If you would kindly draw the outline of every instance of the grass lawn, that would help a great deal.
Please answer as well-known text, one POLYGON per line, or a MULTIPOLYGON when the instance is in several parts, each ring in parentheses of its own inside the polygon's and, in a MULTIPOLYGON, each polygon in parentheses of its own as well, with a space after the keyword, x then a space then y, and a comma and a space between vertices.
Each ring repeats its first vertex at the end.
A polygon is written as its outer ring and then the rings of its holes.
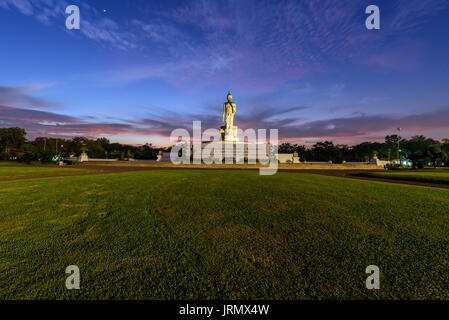
POLYGON ((69 299, 145 298, 152 299, 312 299, 323 298, 366 299, 449 298, 449 190, 306 174, 280 173, 273 176, 260 176, 254 171, 167 171, 130 172, 115 174, 7 181, 0 181, 0 299, 28 298, 69 299), (78 264, 81 274, 81 289, 68 291, 65 287, 65 267, 78 264), (381 274, 381 290, 367 290, 365 268, 372 264, 379 266, 381 274))
POLYGON ((53 175, 73 173, 77 173, 94 171, 89 169, 78 169, 63 167, 59 167, 53 164, 46 165, 26 164, 11 162, 6 162, 0 161, 0 178, 20 177, 27 176, 53 175))
POLYGON ((405 171, 399 170, 401 171, 377 172, 369 172, 362 174, 365 176, 380 178, 400 180, 413 181, 444 184, 449 184, 449 171, 444 169, 425 169, 415 171, 409 170, 405 171))
MULTIPOLYGON (((83 166, 96 168, 97 166, 110 167, 154 167, 160 168, 169 167, 197 168, 210 169, 220 169, 224 168, 243 169, 256 169, 269 166, 269 164, 250 164, 246 163, 242 164, 227 164, 223 163, 219 164, 195 164, 191 163, 187 164, 181 164, 175 165, 170 162, 142 161, 124 161, 102 162, 88 162, 82 162, 83 166)), ((381 170, 381 168, 375 165, 363 164, 341 164, 319 163, 281 163, 277 165, 279 169, 299 169, 303 170, 305 169, 328 170, 336 169, 341 170, 381 170)))

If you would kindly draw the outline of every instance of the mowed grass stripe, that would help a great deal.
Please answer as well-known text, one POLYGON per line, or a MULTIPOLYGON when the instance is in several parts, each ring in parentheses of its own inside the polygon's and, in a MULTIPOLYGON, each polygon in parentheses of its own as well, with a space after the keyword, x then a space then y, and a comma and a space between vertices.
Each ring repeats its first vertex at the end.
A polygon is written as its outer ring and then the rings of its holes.
POLYGON ((449 190, 304 174, 279 173, 274 176, 259 176, 257 172, 231 171, 170 171, 166 170, 0 182, 0 298, 99 299, 115 298, 174 299, 245 299, 378 298, 449 298, 449 241, 447 237, 449 222, 449 190), (65 267, 71 264, 79 265, 81 272, 81 291, 70 291, 65 288, 65 267), (381 272, 381 290, 366 290, 364 269, 371 264, 379 265, 381 272))
POLYGON ((415 171, 407 170, 409 171, 387 172, 369 172, 362 174, 365 176, 379 178, 388 179, 409 181, 426 182, 431 183, 444 184, 449 185, 449 170, 435 170, 415 171))
POLYGON ((83 169, 62 167, 58 167, 54 165, 37 166, 11 162, 0 162, 0 179, 4 178, 23 177, 30 177, 52 175, 61 175, 83 173, 95 172, 97 170, 91 169, 83 169))

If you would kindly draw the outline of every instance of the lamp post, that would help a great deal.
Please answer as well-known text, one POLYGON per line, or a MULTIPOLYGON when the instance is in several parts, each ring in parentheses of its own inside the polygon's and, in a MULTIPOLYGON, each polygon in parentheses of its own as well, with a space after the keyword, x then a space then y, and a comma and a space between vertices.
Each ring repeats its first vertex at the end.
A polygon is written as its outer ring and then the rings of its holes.
MULTIPOLYGON (((58 140, 56 135, 55 140, 55 153, 57 156, 57 148, 58 150, 57 145, 58 140)), ((58 123, 56 123, 55 126, 57 127, 61 124, 58 123)))
POLYGON ((400 135, 399 135, 401 130, 402 129, 398 127, 397 129, 398 131, 397 149, 397 155, 399 162, 400 166, 401 165, 400 150, 400 135))
MULTIPOLYGON (((57 160, 58 161, 59 161, 58 152, 58 136, 56 135, 55 140, 55 156, 57 160)), ((56 128, 60 125, 58 124, 60 123, 56 122, 56 128)), ((57 134, 58 129, 57 131, 56 129, 56 133, 57 134)))

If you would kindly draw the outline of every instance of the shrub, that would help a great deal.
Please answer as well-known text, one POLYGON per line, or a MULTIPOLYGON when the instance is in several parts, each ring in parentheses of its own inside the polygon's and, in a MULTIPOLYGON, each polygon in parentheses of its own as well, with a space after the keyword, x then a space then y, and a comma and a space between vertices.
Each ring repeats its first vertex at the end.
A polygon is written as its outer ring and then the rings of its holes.
POLYGON ((0 160, 10 160, 10 154, 7 152, 0 152, 0 160))
POLYGON ((23 162, 28 164, 32 161, 36 160, 36 155, 33 153, 28 151, 26 152, 25 152, 18 154, 17 160, 20 162, 23 162))
POLYGON ((423 169, 425 165, 425 160, 418 160, 417 163, 417 168, 419 169, 423 169))
POLYGON ((387 170, 399 170, 401 167, 401 165, 399 164, 388 163, 385 167, 387 170))
POLYGON ((56 153, 53 151, 42 151, 39 155, 39 160, 42 162, 52 162, 54 157, 56 153))
POLYGON ((63 162, 68 165, 74 165, 78 162, 77 159, 64 159, 63 162))

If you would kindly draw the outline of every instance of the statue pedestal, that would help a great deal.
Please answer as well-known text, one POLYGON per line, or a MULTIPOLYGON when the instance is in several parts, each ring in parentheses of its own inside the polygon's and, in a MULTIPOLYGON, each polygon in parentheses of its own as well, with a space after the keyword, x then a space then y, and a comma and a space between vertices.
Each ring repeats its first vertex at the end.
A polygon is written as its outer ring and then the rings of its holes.
POLYGON ((88 161, 88 155, 83 151, 79 157, 78 158, 78 162, 83 162, 88 161))
MULTIPOLYGON (((268 159, 270 152, 270 143, 260 143, 237 141, 225 141, 220 142, 214 146, 211 145, 214 141, 202 142, 201 149, 202 147, 201 155, 203 159, 212 159, 210 158, 219 159, 219 163, 242 163, 246 162, 250 159, 254 159, 254 164, 259 160, 258 155, 268 159), (204 151, 208 148, 207 152, 204 151)), ((197 162, 201 162, 200 158, 197 162)))
POLYGON ((239 140, 237 134, 238 127, 234 125, 232 130, 227 130, 226 131, 225 126, 220 127, 220 133, 221 131, 223 141, 231 141, 238 142, 239 140))
POLYGON ((163 152, 163 153, 158 155, 156 161, 159 162, 171 162, 170 153, 171 152, 163 152))

